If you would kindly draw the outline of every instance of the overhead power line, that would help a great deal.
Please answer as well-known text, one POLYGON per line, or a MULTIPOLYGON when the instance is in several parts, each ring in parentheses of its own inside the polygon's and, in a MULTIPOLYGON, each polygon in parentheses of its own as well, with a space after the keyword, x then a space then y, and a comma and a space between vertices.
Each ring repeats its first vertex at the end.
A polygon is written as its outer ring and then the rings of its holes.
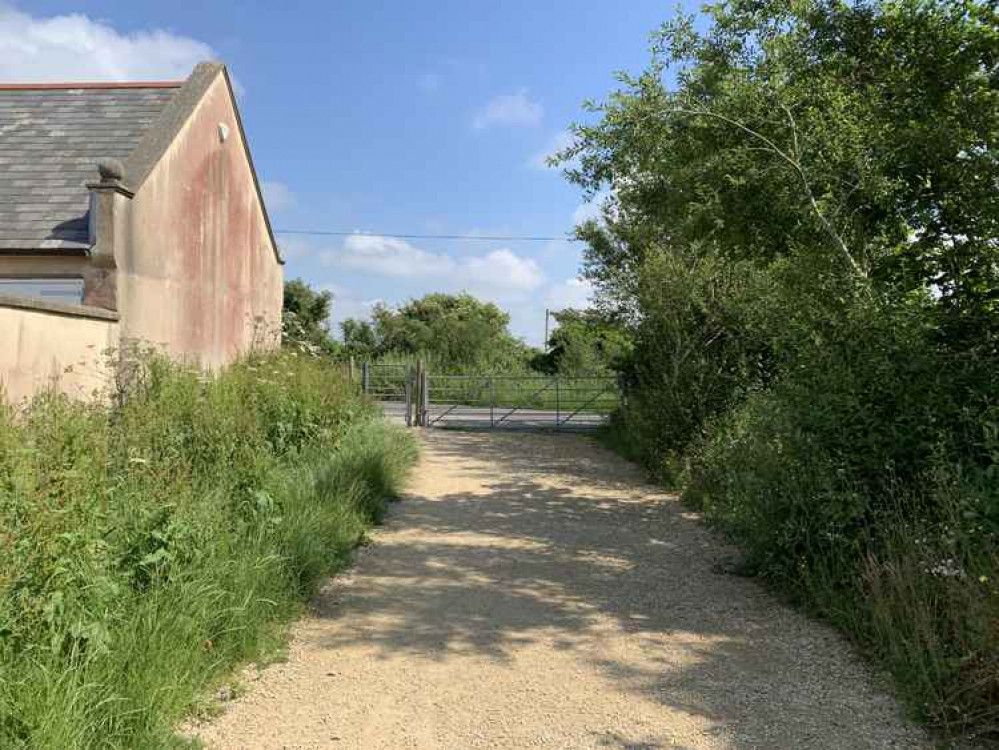
POLYGON ((347 236, 364 236, 403 239, 416 239, 420 240, 429 239, 456 240, 489 241, 531 241, 535 242, 546 241, 558 241, 577 242, 577 238, 566 236, 495 235, 430 234, 360 232, 290 229, 275 229, 274 234, 293 235, 332 236, 342 237, 347 236))

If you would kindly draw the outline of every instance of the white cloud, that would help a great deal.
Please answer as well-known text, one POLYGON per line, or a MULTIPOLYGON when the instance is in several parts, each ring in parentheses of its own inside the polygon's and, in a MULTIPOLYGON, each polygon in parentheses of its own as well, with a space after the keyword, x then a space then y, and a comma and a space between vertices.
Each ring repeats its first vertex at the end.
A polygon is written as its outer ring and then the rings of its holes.
POLYGON ((547 307, 554 310, 560 310, 569 308, 580 309, 588 307, 591 303, 593 292, 592 284, 587 280, 580 278, 571 278, 559 284, 551 286, 546 296, 547 307))
POLYGON ((547 162, 548 158, 569 147, 574 141, 573 135, 569 131, 563 130, 553 136, 545 149, 534 154, 528 161, 528 166, 537 170, 546 171, 552 169, 547 162))
POLYGON ((537 252, 537 256, 546 262, 560 260, 571 263, 572 264, 578 266, 582 258, 582 254, 578 244, 566 240, 552 240, 544 243, 537 252))
POLYGON ((295 195, 287 185, 278 181, 262 181, 261 186, 268 211, 272 213, 279 213, 293 206, 296 202, 295 195))
POLYGON ((326 264, 347 270, 401 279, 432 279, 441 289, 458 290, 463 289, 486 296, 523 293, 535 290, 544 283, 544 275, 536 260, 519 256, 507 248, 499 249, 480 255, 454 257, 448 254, 427 251, 401 239, 358 233, 345 238, 342 249, 323 252, 322 258, 326 264))
POLYGON ((520 89, 517 93, 496 96, 477 111, 473 119, 473 129, 480 130, 496 125, 525 126, 532 126, 540 123, 543 116, 543 106, 538 102, 531 100, 526 89, 520 89))
POLYGON ((342 251, 327 251, 324 255, 325 262, 345 269, 398 278, 416 278, 451 274, 455 268, 454 260, 447 256, 425 251, 401 239, 364 234, 352 234, 344 240, 342 251))
POLYGON ((464 277, 471 288, 498 288, 528 292, 538 288, 544 281, 544 275, 539 265, 532 259, 518 256, 508 249, 498 249, 483 256, 464 259, 459 270, 459 276, 464 277))
POLYGON ((443 78, 440 74, 432 72, 427 72, 420 75, 417 80, 417 86, 423 91, 429 93, 433 93, 439 90, 443 82, 443 78))
POLYGON ((541 346, 544 335, 545 308, 555 310, 586 308, 590 303, 592 288, 589 282, 578 278, 571 278, 547 285, 543 275, 532 259, 520 257, 509 251, 493 251, 464 264, 458 258, 454 273, 442 278, 408 280, 380 285, 373 291, 370 286, 353 278, 322 284, 319 288, 331 291, 334 295, 331 318, 331 329, 339 336, 339 323, 347 318, 369 319, 373 308, 379 303, 397 305, 410 298, 420 297, 427 293, 437 291, 454 293, 466 290, 481 300, 496 303, 511 316, 510 331, 533 345, 541 346), (509 274, 520 279, 519 285, 497 286, 490 274, 483 273, 487 271, 509 274), (477 273, 468 271, 471 266, 484 277, 476 280, 477 273), (366 292, 359 291, 359 287, 369 287, 366 292), (384 294, 385 298, 375 295, 384 294))
POLYGON ((335 335, 339 336, 339 326, 342 321, 348 318, 363 319, 370 319, 371 313, 375 306, 384 302, 380 299, 368 299, 358 295, 351 290, 347 289, 336 283, 328 283, 320 286, 320 290, 332 292, 333 296, 329 323, 330 329, 335 335))
POLYGON ((216 57, 213 50, 203 42, 157 29, 122 34, 106 24, 81 14, 60 15, 47 18, 34 17, 11 6, 0 4, 0 80, 8 82, 49 82, 67 80, 81 81, 175 79, 187 78, 196 63, 216 57))

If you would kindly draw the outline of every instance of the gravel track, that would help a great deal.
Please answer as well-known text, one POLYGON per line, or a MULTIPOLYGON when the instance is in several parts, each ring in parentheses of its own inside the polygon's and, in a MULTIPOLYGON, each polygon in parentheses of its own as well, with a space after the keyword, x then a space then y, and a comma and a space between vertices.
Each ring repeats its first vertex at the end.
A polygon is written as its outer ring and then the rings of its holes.
POLYGON ((316 599, 311 614, 295 626, 287 661, 245 675, 248 690, 213 721, 192 729, 211 748, 361 748, 368 750, 499 748, 702 748, 740 750, 772 748, 930 748, 923 734, 903 719, 895 701, 835 633, 778 603, 755 582, 720 572, 733 553, 671 496, 645 484, 638 470, 582 436, 432 431, 424 437, 424 454, 404 501, 396 505, 350 572, 331 581, 316 599))

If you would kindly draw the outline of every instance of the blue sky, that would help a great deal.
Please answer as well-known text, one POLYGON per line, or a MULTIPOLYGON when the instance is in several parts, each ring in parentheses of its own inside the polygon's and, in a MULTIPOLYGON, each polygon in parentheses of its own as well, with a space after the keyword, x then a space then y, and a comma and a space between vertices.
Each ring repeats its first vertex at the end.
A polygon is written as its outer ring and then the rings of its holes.
MULTIPOLYGON (((614 87, 614 70, 640 71, 648 59, 647 34, 675 12, 676 5, 649 1, 544 0, 397 2, 124 2, 118 1, 5 3, 0 0, 0 81, 182 78, 197 59, 215 57, 227 63, 240 88, 240 104, 259 176, 263 180, 275 229, 317 229, 366 233, 548 235, 564 237, 587 209, 578 190, 540 163, 561 139, 567 124, 582 117, 581 101, 602 97, 614 87)), ((367 236, 332 238, 278 235, 287 259, 286 278, 299 277, 335 293, 334 320, 365 315, 375 301, 394 303, 432 291, 465 289, 510 311, 514 333, 537 345, 543 336, 544 310, 583 303, 588 289, 577 280, 580 247, 566 242, 396 240, 367 236)))

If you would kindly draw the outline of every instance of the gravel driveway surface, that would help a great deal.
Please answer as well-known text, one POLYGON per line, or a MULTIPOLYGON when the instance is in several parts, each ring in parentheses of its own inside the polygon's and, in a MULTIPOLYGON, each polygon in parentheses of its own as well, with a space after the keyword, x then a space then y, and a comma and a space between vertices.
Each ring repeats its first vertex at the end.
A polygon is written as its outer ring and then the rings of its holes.
POLYGON ((396 505, 351 572, 332 581, 318 596, 311 615, 295 626, 288 660, 247 676, 248 690, 217 719, 194 730, 210 748, 361 748, 368 750, 499 748, 703 748, 741 750, 779 748, 930 748, 922 734, 903 719, 895 701, 834 632, 782 606, 753 581, 719 572, 732 553, 673 497, 645 484, 637 469, 579 435, 431 431, 424 439, 424 455, 405 500, 396 505))

